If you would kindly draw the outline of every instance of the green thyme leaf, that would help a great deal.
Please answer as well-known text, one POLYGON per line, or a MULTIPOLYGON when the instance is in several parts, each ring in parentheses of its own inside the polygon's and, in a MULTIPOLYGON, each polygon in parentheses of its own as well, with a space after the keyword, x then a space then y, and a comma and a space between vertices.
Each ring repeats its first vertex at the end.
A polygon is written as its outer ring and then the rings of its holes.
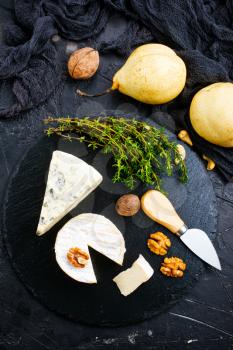
POLYGON ((48 136, 56 134, 68 140, 78 140, 86 143, 93 149, 101 148, 104 154, 112 153, 113 157, 113 166, 116 170, 113 179, 114 183, 119 182, 123 183, 131 189, 134 188, 138 180, 145 184, 154 186, 157 190, 162 190, 162 184, 161 177, 163 173, 171 177, 178 169, 180 182, 188 182, 187 169, 184 161, 183 161, 177 148, 177 144, 169 140, 163 129, 159 129, 144 122, 133 119, 119 118, 108 116, 109 117, 87 118, 49 118, 44 120, 44 123, 49 126, 45 131, 48 136))

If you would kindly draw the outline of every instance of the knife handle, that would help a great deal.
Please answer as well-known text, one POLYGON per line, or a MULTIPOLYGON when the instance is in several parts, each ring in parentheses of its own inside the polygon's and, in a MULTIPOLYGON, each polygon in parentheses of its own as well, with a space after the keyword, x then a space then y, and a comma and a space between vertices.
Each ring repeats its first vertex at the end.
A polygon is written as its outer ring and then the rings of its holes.
POLYGON ((167 197, 160 192, 156 190, 149 190, 142 196, 141 201, 141 206, 146 215, 150 217, 153 220, 167 228, 173 233, 177 234, 180 230, 185 224, 176 212, 175 208, 173 206, 167 197))

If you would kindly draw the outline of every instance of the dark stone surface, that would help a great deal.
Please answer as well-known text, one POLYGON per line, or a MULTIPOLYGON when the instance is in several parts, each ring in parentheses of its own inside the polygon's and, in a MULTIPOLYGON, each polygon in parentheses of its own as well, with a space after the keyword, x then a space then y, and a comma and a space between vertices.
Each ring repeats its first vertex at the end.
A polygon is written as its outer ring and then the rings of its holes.
MULTIPOLYGON (((216 173, 211 173, 210 177, 218 200, 218 226, 216 248, 220 256, 223 270, 221 272, 208 268, 194 288, 177 304, 157 317, 134 325, 113 329, 85 326, 71 322, 49 311, 34 299, 18 279, 12 268, 5 248, 0 237, 0 304, 1 309, 0 330, 0 350, 29 350, 54 349, 58 350, 101 349, 107 348, 112 349, 187 349, 233 349, 233 261, 232 257, 233 245, 233 183, 223 184, 221 180, 216 173)), ((141 113, 148 118, 150 114, 150 107, 144 105, 117 93, 94 100, 76 98, 74 92, 77 87, 91 91, 95 91, 97 82, 100 91, 110 85, 110 78, 121 62, 116 56, 112 65, 110 55, 105 55, 101 60, 101 65, 99 73, 89 81, 78 84, 67 79, 46 106, 38 107, 36 114, 31 112, 17 119, 0 123, 0 195, 2 199, 10 175, 21 157, 37 139, 41 138, 43 131, 42 119, 48 115, 82 114, 101 111, 114 108, 120 111, 141 113)), ((10 1, 1 1, 0 24, 11 19, 11 12, 3 7, 10 7, 10 1)), ((174 123, 170 116, 161 113, 158 108, 158 113, 152 117, 170 128, 174 128, 174 123)), ((106 29, 105 35, 118 35, 124 23, 122 19, 115 19, 114 26, 106 29), (122 22, 121 26, 116 30, 116 24, 122 22)), ((5 92, 3 86, 0 91, 0 104, 5 92)))
MULTIPOLYGON (((142 211, 131 218, 125 218, 118 215, 114 207, 116 201, 122 193, 131 192, 126 187, 120 184, 113 184, 111 180, 114 171, 111 165, 111 159, 100 151, 92 152, 84 145, 76 142, 68 143, 64 140, 42 137, 42 139, 30 148, 14 171, 7 190, 3 208, 3 233, 11 261, 19 277, 36 298, 51 310, 77 322, 81 321, 86 324, 110 326, 119 326, 131 324, 147 319, 162 312, 175 303, 199 280, 205 268, 203 262, 198 258, 176 237, 167 230, 146 217, 142 211), (57 233, 68 220, 78 214, 91 212, 103 215, 110 219, 121 231, 124 236, 127 249, 124 260, 123 268, 91 250, 91 254, 98 283, 92 286, 76 282, 64 274, 56 263, 54 255, 54 246, 57 233), (35 234, 44 194, 46 176, 53 150, 58 149, 65 152, 69 146, 69 153, 79 156, 97 169, 104 177, 103 183, 75 209, 56 225, 44 237, 39 237, 35 234), (157 257, 148 250, 146 243, 149 234, 161 230, 171 238, 172 245, 167 256, 177 256, 187 261, 187 271, 182 279, 175 279, 165 278, 159 271, 162 262, 165 257, 157 257), (155 270, 154 274, 148 282, 127 298, 122 297, 112 280, 116 275, 130 266, 138 257, 141 253, 155 270)), ((163 185, 174 205, 188 227, 198 227, 205 231, 211 239, 215 239, 217 217, 216 200, 212 185, 202 163, 191 149, 185 145, 189 178, 188 184, 181 184, 176 177, 164 177, 163 185)), ((133 192, 140 196, 150 188, 139 184, 133 192)), ((175 135, 169 134, 170 138, 176 140, 175 135)))

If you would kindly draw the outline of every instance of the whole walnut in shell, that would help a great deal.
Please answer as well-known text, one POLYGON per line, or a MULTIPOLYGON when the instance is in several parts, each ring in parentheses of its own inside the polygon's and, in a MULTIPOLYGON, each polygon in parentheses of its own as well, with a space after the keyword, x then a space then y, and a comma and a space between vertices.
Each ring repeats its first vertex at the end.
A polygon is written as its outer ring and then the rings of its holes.
POLYGON ((99 66, 99 55, 98 51, 94 49, 89 47, 85 47, 85 48, 80 49, 73 52, 70 57, 68 61, 68 70, 71 77, 75 79, 87 79, 93 76, 96 72, 99 66))
POLYGON ((116 210, 119 215, 124 216, 132 216, 136 214, 139 211, 140 207, 140 200, 138 196, 133 194, 126 194, 128 195, 124 195, 119 198, 116 203, 116 210))

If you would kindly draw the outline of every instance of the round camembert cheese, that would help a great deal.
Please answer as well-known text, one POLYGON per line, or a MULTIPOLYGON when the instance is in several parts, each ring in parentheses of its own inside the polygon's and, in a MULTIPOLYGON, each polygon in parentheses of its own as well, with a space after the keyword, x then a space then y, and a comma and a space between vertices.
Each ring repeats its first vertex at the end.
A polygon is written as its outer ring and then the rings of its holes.
POLYGON ((67 258, 67 252, 72 248, 78 248, 85 252, 90 256, 88 246, 92 248, 118 264, 122 266, 125 250, 125 242, 122 234, 114 224, 108 219, 101 215, 90 213, 85 213, 77 216, 68 221, 58 233, 56 240, 55 247, 56 260, 63 271, 72 278, 80 282, 89 283, 97 283, 91 259, 91 256, 88 260, 84 268, 78 268, 72 265, 67 258))

